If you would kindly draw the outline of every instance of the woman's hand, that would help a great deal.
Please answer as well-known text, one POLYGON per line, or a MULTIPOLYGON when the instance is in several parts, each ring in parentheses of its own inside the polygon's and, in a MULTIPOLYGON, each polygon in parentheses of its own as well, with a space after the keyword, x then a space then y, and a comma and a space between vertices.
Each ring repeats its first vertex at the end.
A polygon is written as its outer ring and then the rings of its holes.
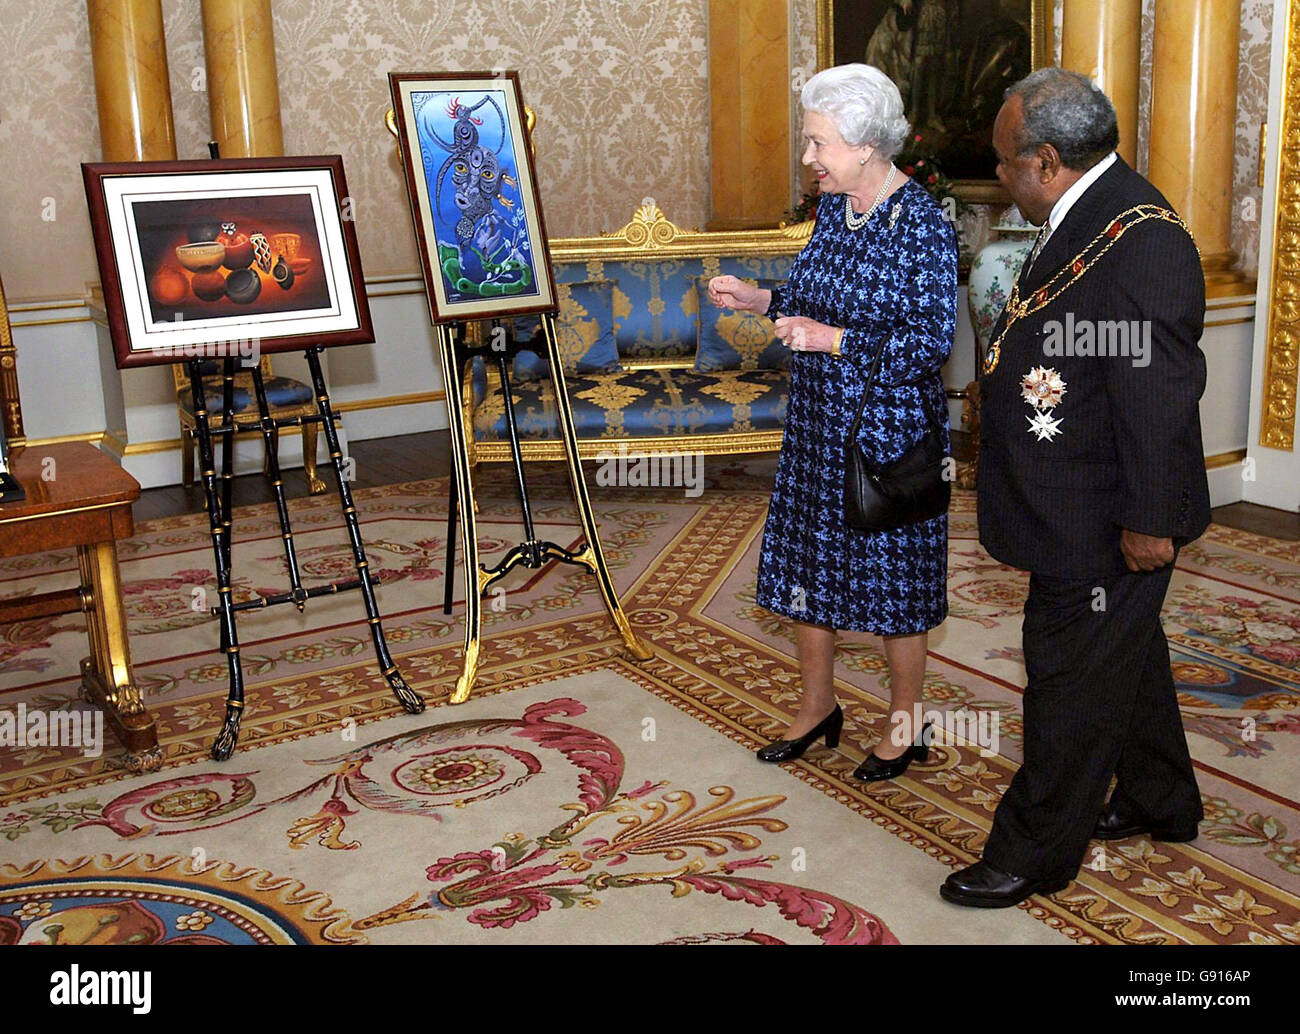
POLYGON ((709 279, 708 290, 710 301, 717 307, 762 314, 767 312, 771 299, 771 291, 753 286, 734 276, 724 275, 709 279))
POLYGON ((823 324, 804 317, 781 317, 774 321, 774 330, 776 337, 784 342, 793 351, 830 352, 840 329, 823 324))

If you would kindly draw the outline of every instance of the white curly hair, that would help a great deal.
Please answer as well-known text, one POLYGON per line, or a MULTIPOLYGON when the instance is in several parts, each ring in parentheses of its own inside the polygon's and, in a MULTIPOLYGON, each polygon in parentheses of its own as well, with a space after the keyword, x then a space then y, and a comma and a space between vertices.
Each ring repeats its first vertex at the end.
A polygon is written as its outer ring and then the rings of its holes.
POLYGON ((802 88, 801 101, 804 111, 820 113, 830 119, 848 145, 855 147, 871 143, 883 159, 892 159, 902 148, 910 129, 897 86, 880 70, 867 64, 851 63, 826 69, 814 75, 802 88))

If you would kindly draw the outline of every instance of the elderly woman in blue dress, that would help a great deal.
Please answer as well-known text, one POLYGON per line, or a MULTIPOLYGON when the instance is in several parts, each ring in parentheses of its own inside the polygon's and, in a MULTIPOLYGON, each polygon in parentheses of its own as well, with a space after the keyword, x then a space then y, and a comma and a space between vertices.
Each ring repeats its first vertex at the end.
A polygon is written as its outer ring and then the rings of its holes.
POLYGON ((727 275, 710 280, 710 298, 717 306, 767 314, 792 352, 785 433, 761 550, 757 594, 759 605, 794 621, 803 687, 799 713, 784 738, 758 751, 760 759, 774 763, 799 757, 818 737, 837 747, 844 716, 833 691, 833 663, 837 629, 881 635, 889 671, 891 729, 853 775, 865 781, 895 778, 926 753, 927 731, 911 728, 926 667, 927 633, 946 618, 947 515, 881 533, 860 532, 846 525, 843 500, 846 436, 863 401, 864 383, 877 350, 881 361, 867 395, 858 437, 881 467, 896 461, 938 423, 947 437, 947 404, 940 372, 951 351, 956 325, 957 249, 954 229, 930 194, 891 163, 909 133, 898 89, 884 74, 867 64, 851 64, 824 70, 802 88, 804 164, 811 167, 821 191, 813 237, 793 262, 786 284, 769 292, 727 275))

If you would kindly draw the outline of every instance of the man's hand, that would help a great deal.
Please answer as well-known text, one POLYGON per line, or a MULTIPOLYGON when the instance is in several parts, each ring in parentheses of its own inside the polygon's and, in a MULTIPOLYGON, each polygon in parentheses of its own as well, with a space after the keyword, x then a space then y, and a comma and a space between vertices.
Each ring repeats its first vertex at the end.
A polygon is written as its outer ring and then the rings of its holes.
POLYGON ((710 300, 716 307, 762 314, 766 312, 771 300, 771 291, 753 286, 734 276, 724 275, 711 278, 708 285, 708 292, 710 300))
POLYGON ((774 334, 794 351, 811 351, 830 352, 838 332, 837 328, 825 325, 804 317, 780 317, 774 321, 774 334))
POLYGON ((1157 537, 1122 529, 1121 540, 1121 548, 1128 568, 1134 572, 1156 570, 1173 562, 1175 555, 1172 538, 1166 537, 1157 537))

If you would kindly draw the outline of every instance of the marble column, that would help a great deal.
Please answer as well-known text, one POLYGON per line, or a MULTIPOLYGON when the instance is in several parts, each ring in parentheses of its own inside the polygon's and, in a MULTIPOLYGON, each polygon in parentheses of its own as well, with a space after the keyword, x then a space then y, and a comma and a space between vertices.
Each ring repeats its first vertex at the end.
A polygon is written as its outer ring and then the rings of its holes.
POLYGON ((787 0, 709 0, 710 153, 711 157, 711 216, 708 229, 740 229, 778 224, 790 206, 790 112, 793 100, 789 70, 789 17, 787 0))
POLYGON ((1156 0, 1153 57, 1149 161, 1149 178, 1186 220, 1197 240, 1209 287, 1241 279, 1230 270, 1237 257, 1230 247, 1230 239, 1240 7, 1236 0, 1156 0))
POLYGON ((1084 74, 1096 81, 1113 103, 1117 116, 1120 142, 1118 152, 1130 166, 1137 167, 1138 91, 1140 64, 1141 0, 1063 0, 1061 67, 1084 74))
POLYGON ((275 51, 270 0, 201 0, 203 31, 212 138, 218 142, 222 158, 282 156, 283 145, 275 51))
POLYGON ((171 160, 176 157, 175 140, 162 12, 160 0, 88 0, 87 5, 103 161, 171 160))

